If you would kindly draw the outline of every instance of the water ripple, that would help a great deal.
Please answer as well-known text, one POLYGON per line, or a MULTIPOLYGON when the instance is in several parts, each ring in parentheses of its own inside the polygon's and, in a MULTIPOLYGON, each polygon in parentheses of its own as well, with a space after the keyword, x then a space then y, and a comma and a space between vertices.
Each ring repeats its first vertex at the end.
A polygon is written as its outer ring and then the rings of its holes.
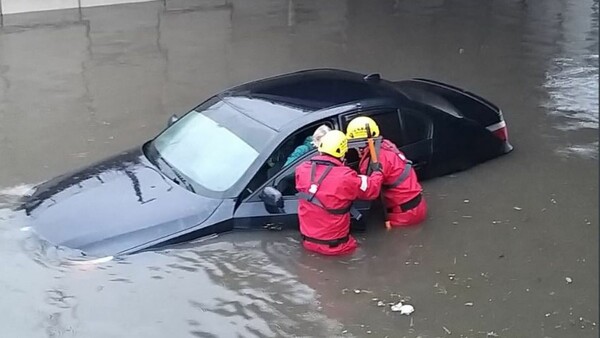
POLYGON ((553 67, 546 74, 546 80, 544 87, 548 89, 549 96, 549 100, 544 106, 549 109, 551 114, 558 117, 564 118, 556 128, 563 130, 576 130, 585 128, 598 129, 599 122, 598 115, 598 103, 599 99, 598 92, 599 88, 598 83, 598 54, 594 55, 588 55, 581 58, 562 57, 554 59, 553 67))
POLYGON ((284 250, 289 258, 291 252, 298 251, 297 244, 292 242, 247 241, 243 243, 219 243, 206 245, 196 249, 177 251, 169 255, 178 262, 167 265, 186 273, 205 273, 212 283, 205 284, 197 296, 188 300, 191 307, 203 314, 190 320, 191 334, 198 336, 225 336, 224 327, 228 327, 227 332, 247 337, 289 336, 299 324, 306 328, 305 332, 320 336, 324 334, 328 336, 341 332, 341 325, 318 311, 318 296, 315 290, 300 282, 298 276, 286 270, 276 262, 278 258, 270 253, 284 250), (273 250, 264 250, 264 245, 277 247, 273 250), (226 324, 220 327, 214 327, 214 321, 226 324))
POLYGON ((589 159, 598 159, 599 142, 595 141, 587 144, 583 144, 579 145, 569 146, 557 149, 556 152, 561 155, 567 156, 574 155, 584 158, 589 159))

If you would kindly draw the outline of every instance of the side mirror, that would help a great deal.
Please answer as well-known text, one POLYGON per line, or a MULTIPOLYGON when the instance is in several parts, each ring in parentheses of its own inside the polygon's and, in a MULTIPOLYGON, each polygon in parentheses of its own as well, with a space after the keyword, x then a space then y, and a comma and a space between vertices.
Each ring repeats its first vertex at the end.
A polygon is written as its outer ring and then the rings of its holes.
POLYGON ((178 118, 176 114, 174 114, 169 118, 168 123, 169 128, 172 124, 174 124, 178 119, 178 118))
POLYGON ((283 208, 284 206, 282 194, 280 191, 273 187, 266 187, 262 192, 259 197, 264 202, 266 210, 270 213, 284 213, 283 208))

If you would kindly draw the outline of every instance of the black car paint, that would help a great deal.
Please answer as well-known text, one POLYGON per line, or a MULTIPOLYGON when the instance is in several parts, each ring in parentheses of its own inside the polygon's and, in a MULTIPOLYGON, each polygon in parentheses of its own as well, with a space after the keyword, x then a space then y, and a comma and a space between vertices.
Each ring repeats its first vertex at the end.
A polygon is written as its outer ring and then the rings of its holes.
POLYGON ((201 224, 219 208, 223 201, 192 193, 167 177, 144 156, 140 148, 134 148, 97 164, 61 177, 49 181, 41 185, 24 206, 25 211, 32 217, 37 233, 52 243, 78 249, 91 254, 102 254, 106 252, 123 252, 155 241, 159 239, 163 240, 201 224))
MULTIPOLYGON (((410 99, 405 88, 412 86, 421 90, 431 85, 444 86, 435 82, 392 82, 384 80, 363 80, 363 74, 328 69, 298 72, 248 83, 224 91, 203 102, 226 96, 241 96, 263 100, 269 97, 279 104, 303 105, 309 112, 280 126, 279 132, 239 181, 228 190, 221 193, 197 194, 176 183, 177 179, 160 170, 160 165, 152 155, 152 142, 71 173, 60 176, 38 186, 34 194, 26 198, 22 206, 31 218, 32 227, 35 232, 52 243, 75 248, 93 256, 129 254, 193 240, 197 238, 234 229, 264 229, 297 228, 297 199, 291 194, 282 197, 282 210, 269 212, 260 196, 266 187, 279 187, 283 177, 293 177, 294 164, 250 189, 250 184, 269 158, 285 140, 297 130, 328 121, 334 128, 342 129, 351 116, 379 111, 396 111, 402 125, 402 112, 410 110, 421 115, 429 126, 425 136, 417 142, 399 145, 409 158, 415 159, 418 176, 422 180, 466 169, 476 164, 507 153, 505 144, 482 126, 482 122, 471 118, 457 118, 425 102, 410 99), (321 90, 284 98, 274 95, 305 82, 317 83, 322 80, 321 86, 334 84, 337 96, 324 98, 321 90), (352 84, 352 88, 343 88, 344 81, 352 84), (368 88, 369 92, 361 92, 362 88, 368 88), (378 93, 379 97, 372 98, 373 93, 378 93)), ((354 205, 366 215, 370 207, 370 201, 357 201, 354 205)), ((485 119, 491 119, 498 109, 491 105, 485 119)), ((402 140, 402 131, 399 125, 399 135, 383 135, 389 138, 402 140)), ((314 150, 296 161, 296 164, 315 154, 314 150)), ((352 141, 350 147, 365 146, 359 142, 352 141)), ((469 93, 471 100, 478 100, 474 94, 469 93)), ((487 101, 480 100, 481 104, 490 105, 487 101)))

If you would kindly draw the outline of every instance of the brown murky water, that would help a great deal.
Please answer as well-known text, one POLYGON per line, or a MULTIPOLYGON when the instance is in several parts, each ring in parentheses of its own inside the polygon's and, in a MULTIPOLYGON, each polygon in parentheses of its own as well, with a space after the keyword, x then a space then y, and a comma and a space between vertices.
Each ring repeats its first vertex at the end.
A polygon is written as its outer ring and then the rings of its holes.
POLYGON ((598 308, 598 0, 493 1, 441 0, 417 1, 169 1, 4 17, 0 35, 0 314, 1 337, 280 337, 284 336, 453 337, 597 337, 598 308), (31 185, 143 142, 162 129, 171 113, 183 113, 204 98, 230 85, 284 72, 313 67, 333 67, 380 73, 387 78, 429 77, 475 91, 501 106, 515 152, 462 173, 424 183, 431 210, 429 220, 420 228, 386 233, 378 220, 360 238, 361 249, 351 257, 333 259, 306 254, 299 246, 294 232, 252 232, 232 234, 160 252, 144 253, 93 267, 65 265, 60 251, 44 245, 19 230, 24 220, 11 210, 15 199, 31 185), (378 307, 376 299, 389 303, 407 299, 417 310, 409 317, 390 311, 389 305, 378 307))

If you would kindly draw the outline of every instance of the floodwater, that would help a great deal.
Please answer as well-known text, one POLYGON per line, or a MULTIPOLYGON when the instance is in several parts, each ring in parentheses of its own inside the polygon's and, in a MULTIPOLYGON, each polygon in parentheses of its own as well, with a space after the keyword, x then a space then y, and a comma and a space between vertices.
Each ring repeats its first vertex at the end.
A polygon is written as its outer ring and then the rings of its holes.
POLYGON ((409 1, 167 1, 140 4, 6 16, 0 29, 0 315, 1 337, 353 337, 598 337, 598 0, 491 1, 445 0, 409 1), (300 247, 295 232, 257 232, 233 233, 167 250, 145 253, 94 266, 66 264, 65 253, 18 230, 27 223, 21 214, 11 211, 17 198, 32 185, 143 142, 164 128, 171 113, 181 114, 215 92, 239 83, 294 70, 317 67, 333 67, 380 73, 386 78, 427 77, 447 82, 481 94, 503 108, 514 152, 461 173, 424 182, 431 217, 419 228, 387 232, 379 220, 373 220, 368 231, 357 235, 362 246, 352 257, 329 258, 307 254, 300 247), (410 317, 391 312, 388 303, 404 300, 416 308, 410 317))

